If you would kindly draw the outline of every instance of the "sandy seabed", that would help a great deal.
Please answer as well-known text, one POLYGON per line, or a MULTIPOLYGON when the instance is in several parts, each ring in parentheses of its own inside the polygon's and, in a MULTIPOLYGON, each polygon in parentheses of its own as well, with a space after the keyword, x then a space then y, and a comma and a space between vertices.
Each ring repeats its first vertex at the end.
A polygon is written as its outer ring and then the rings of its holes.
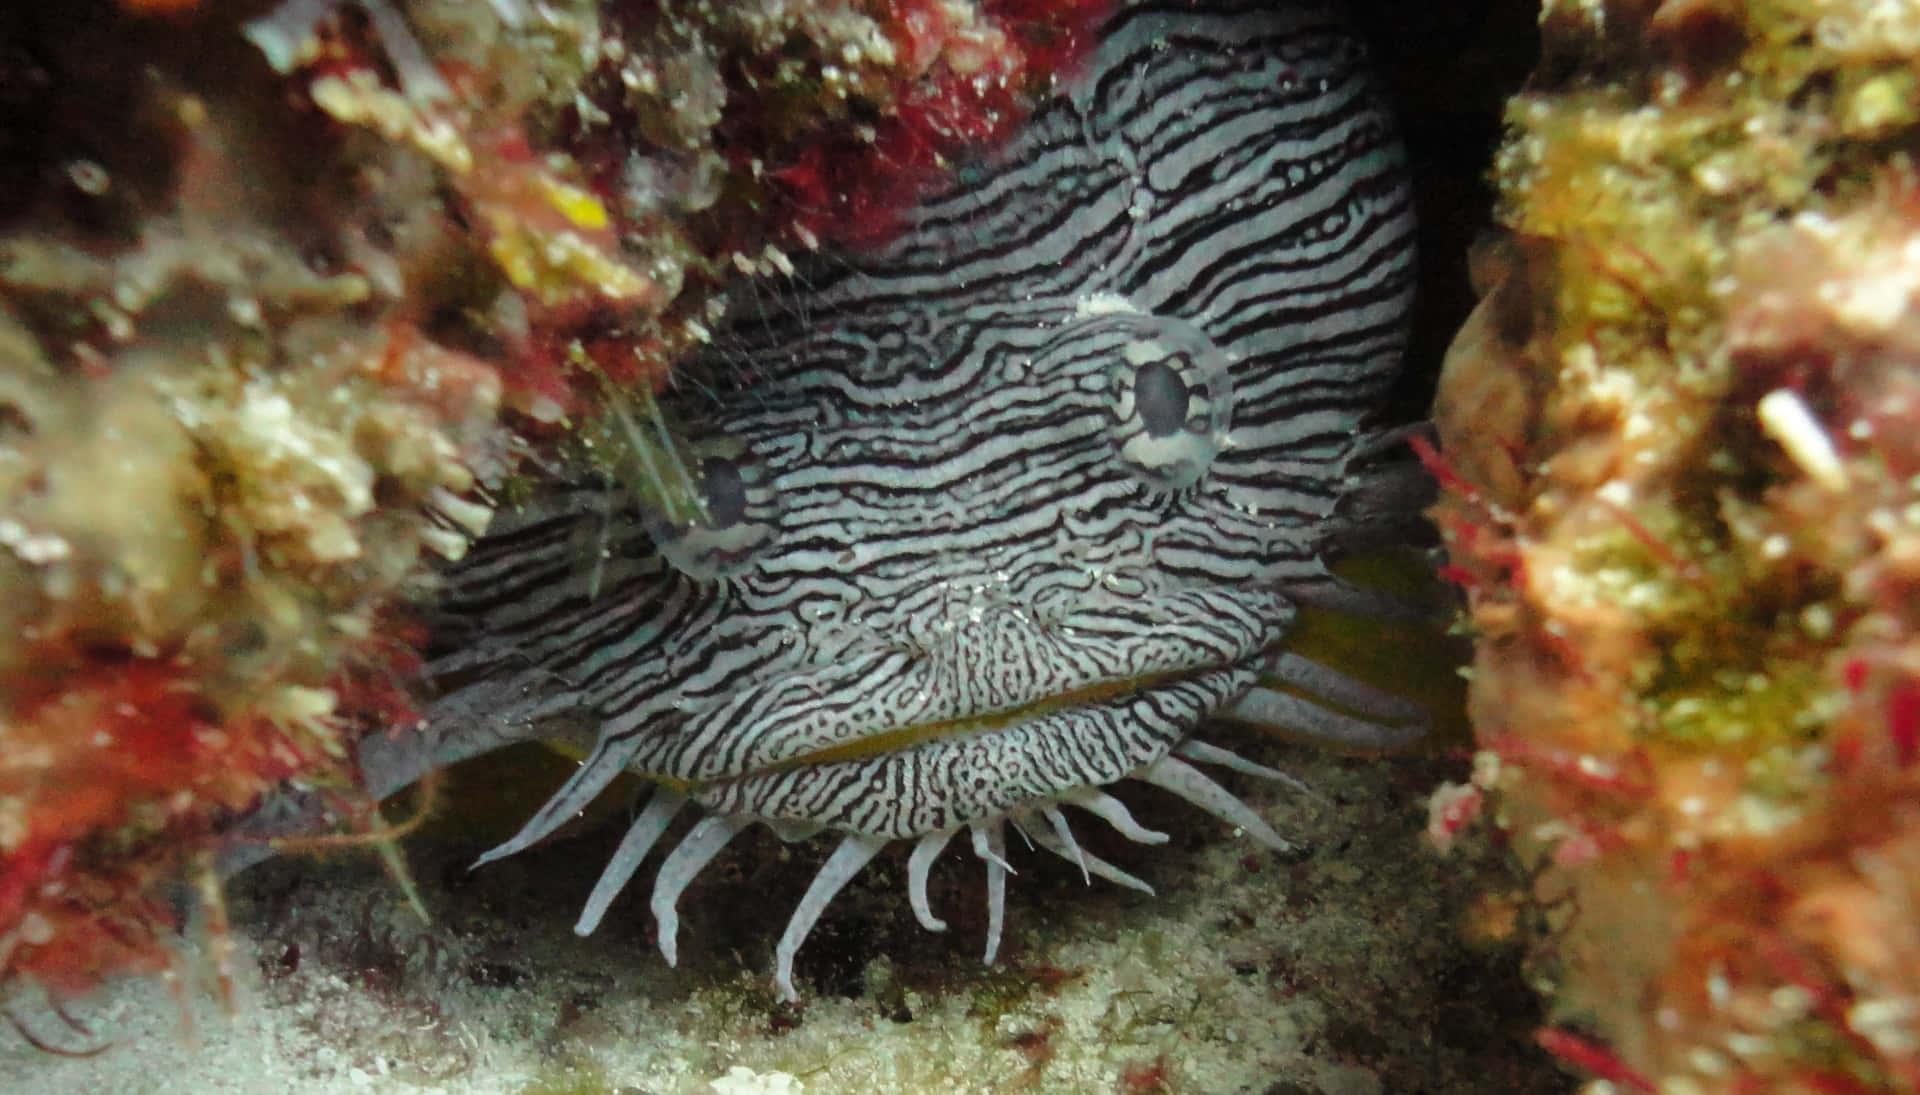
MULTIPOLYGON (((464 866, 493 839, 486 824, 442 825, 408 847, 433 923, 421 924, 370 854, 279 860, 242 875, 228 889, 237 937, 235 1008, 223 1010, 205 951, 183 943, 184 992, 152 980, 128 981, 65 1007, 84 1034, 31 992, 12 1000, 14 1015, 41 1040, 92 1055, 72 1058, 38 1050, 0 1024, 0 1089, 12 1093, 310 1093, 393 1091, 471 1095, 745 1095, 749 1093, 1249 1092, 1258 1095, 1548 1095, 1574 1087, 1530 1042, 1540 1018, 1512 948, 1469 948, 1457 930, 1477 892, 1516 870, 1484 846, 1440 857, 1421 840, 1424 795, 1449 767, 1436 757, 1342 758, 1284 745, 1253 746, 1254 756, 1297 774, 1313 791, 1234 784, 1297 848, 1272 854, 1151 788, 1125 795, 1143 822, 1174 835, 1159 848, 1137 847, 1077 822, 1085 847, 1148 880, 1158 897, 1082 879, 1073 865, 1025 847, 1012 835, 1006 942, 997 965, 983 967, 985 872, 957 840, 934 869, 930 898, 950 930, 924 932, 905 901, 905 847, 884 854, 834 902, 799 956, 800 1006, 774 1001, 770 955, 786 916, 826 852, 822 841, 785 846, 759 828, 737 840, 683 896, 679 968, 660 959, 644 900, 651 862, 593 938, 574 937, 572 920, 619 833, 619 825, 595 825, 469 875, 464 866)), ((499 778, 510 758, 478 776, 456 773, 446 814, 461 817, 474 787, 499 778)))

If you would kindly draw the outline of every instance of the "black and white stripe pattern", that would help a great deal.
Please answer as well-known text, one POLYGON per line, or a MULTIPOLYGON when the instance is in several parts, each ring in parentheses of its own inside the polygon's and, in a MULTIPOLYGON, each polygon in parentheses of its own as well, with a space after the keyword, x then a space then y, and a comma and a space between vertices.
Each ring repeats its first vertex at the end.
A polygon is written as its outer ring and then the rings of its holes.
MULTIPOLYGON (((1239 822, 1245 809, 1171 755, 1197 721, 1244 695, 1293 617, 1289 591, 1330 583, 1324 560, 1348 526, 1377 519, 1341 501, 1362 495, 1368 417, 1401 354, 1412 274, 1410 205, 1397 146, 1351 38, 1312 7, 1222 2, 1122 4, 1086 69, 1000 150, 913 212, 891 246, 805 269, 776 295, 763 283, 738 295, 727 327, 666 400, 705 455, 715 527, 665 531, 600 485, 557 491, 493 531, 453 576, 442 607, 459 629, 439 662, 443 759, 587 711, 599 729, 594 756, 502 855, 540 838, 623 767, 664 781, 722 819, 670 859, 655 894, 656 912, 742 822, 758 819, 854 834, 817 887, 820 905, 878 843, 975 829, 976 849, 992 860, 1002 818, 1021 817, 1129 775, 1174 787, 1239 822)), ((596 918, 653 838, 635 838, 594 900, 596 918)), ((816 906, 789 926, 803 938, 816 906)))

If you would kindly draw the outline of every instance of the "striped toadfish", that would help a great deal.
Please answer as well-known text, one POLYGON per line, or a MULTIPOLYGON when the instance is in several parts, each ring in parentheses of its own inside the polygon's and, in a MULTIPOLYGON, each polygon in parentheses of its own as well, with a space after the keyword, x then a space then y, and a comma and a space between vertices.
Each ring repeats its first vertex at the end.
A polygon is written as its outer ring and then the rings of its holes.
POLYGON ((733 835, 758 822, 790 840, 827 830, 840 836, 776 944, 777 989, 792 1000, 794 955, 834 894, 889 842, 910 842, 908 900, 922 925, 942 929, 925 893, 930 863, 959 834, 986 865, 990 962, 1003 928, 1007 825, 1090 874, 1144 890, 1144 883, 1078 846, 1063 807, 1075 807, 1137 842, 1164 842, 1102 788, 1128 779, 1160 786, 1276 848, 1282 837, 1204 769, 1284 776, 1192 736, 1211 715, 1282 725, 1339 743, 1382 744, 1422 733, 1419 709, 1283 649, 1301 604, 1367 607, 1327 566, 1354 540, 1405 526, 1419 493, 1406 463, 1382 458, 1398 437, 1371 417, 1404 351, 1413 273, 1411 206, 1400 149, 1355 39, 1311 5, 1218 2, 1120 5, 1090 58, 1009 141, 908 213, 895 241, 803 271, 780 293, 735 298, 731 322, 663 397, 703 485, 704 518, 676 526, 601 482, 556 489, 497 523, 446 581, 447 647, 431 667, 443 690, 419 739, 370 738, 363 764, 376 791, 389 790, 430 766, 584 721, 593 740, 582 765, 488 862, 539 842, 626 771, 654 788, 592 893, 575 930, 590 933, 679 812, 699 817, 658 866, 650 898, 662 953, 674 961, 680 893, 733 835))

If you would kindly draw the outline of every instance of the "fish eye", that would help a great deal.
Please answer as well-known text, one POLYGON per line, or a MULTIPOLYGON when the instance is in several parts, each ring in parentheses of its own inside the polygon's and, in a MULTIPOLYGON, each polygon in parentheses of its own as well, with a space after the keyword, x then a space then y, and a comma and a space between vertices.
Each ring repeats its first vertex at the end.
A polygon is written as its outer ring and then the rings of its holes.
POLYGON ((690 577, 707 580, 741 573, 778 537, 781 514, 777 494, 761 464, 737 457, 710 453, 699 460, 699 467, 707 513, 705 519, 676 526, 657 519, 649 524, 658 551, 672 566, 690 577))
POLYGON ((709 456, 703 461, 702 470, 710 525, 715 529, 730 528, 746 520, 750 503, 747 498, 747 487, 739 466, 733 461, 723 457, 709 456))
POLYGON ((1164 324, 1137 332, 1120 346, 1108 374, 1113 399, 1110 408, 1111 438, 1121 462, 1133 476, 1152 489, 1167 491, 1182 490, 1199 482, 1223 447, 1231 421, 1232 399, 1229 364, 1224 354, 1196 329, 1164 324))
POLYGON ((1149 437, 1164 438, 1184 428, 1191 402, 1191 394, 1178 369, 1160 361, 1150 361, 1136 369, 1134 380, 1134 396, 1138 412, 1149 437))

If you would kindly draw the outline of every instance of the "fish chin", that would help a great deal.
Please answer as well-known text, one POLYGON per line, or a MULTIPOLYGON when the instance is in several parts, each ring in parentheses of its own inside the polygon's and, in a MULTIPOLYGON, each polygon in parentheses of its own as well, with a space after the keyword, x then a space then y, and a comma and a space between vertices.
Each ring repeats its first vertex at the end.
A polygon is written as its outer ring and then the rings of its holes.
POLYGON ((1140 827, 1122 803, 1097 788, 1130 779, 1162 787, 1241 829, 1272 849, 1288 845, 1256 812, 1183 759, 1182 755, 1285 781, 1287 776, 1189 738, 1194 724, 1255 685, 1255 667, 1208 671, 1140 688, 1100 702, 1077 704, 983 728, 937 734, 906 746, 838 760, 808 760, 723 781, 690 792, 661 787, 635 822, 603 873, 575 930, 590 933, 679 809, 691 800, 707 814, 669 854, 656 876, 650 904, 659 925, 660 947, 671 965, 677 958, 678 897, 732 836, 754 823, 764 823, 785 839, 800 839, 825 829, 845 834, 794 911, 776 951, 776 985, 783 999, 796 1000, 792 961, 830 899, 878 852, 893 841, 915 841, 909 864, 909 900, 924 926, 943 931, 945 924, 933 916, 926 894, 927 868, 950 839, 963 828, 988 870, 989 933, 985 961, 994 960, 1004 920, 1006 861, 1003 828, 1010 823, 1035 844, 1102 878, 1151 893, 1144 882, 1081 848, 1060 806, 1076 805, 1137 843, 1164 843, 1166 835, 1140 827))
MULTIPOLYGON (((1259 686, 1260 676, 1291 675, 1373 715, 1407 719, 1398 732, 1411 739, 1425 734, 1424 717, 1416 708, 1319 667, 1281 657, 1254 665, 1204 672, 972 732, 949 733, 861 757, 808 761, 727 780, 691 792, 659 788, 607 865, 575 929, 589 935, 680 808, 692 801, 707 814, 661 864, 651 896, 662 952, 671 965, 677 958, 678 897, 732 836, 758 822, 791 841, 828 829, 844 835, 795 910, 776 949, 775 983, 783 999, 795 1000, 792 962, 826 905, 886 844, 914 841, 908 867, 909 901, 923 926, 936 932, 946 927, 932 912, 926 891, 929 866, 955 834, 967 830, 974 854, 986 864, 989 930, 984 961, 993 962, 1003 930, 1007 863, 1003 829, 1010 824, 1032 844, 1069 861, 1084 874, 1152 894, 1147 883, 1081 848, 1062 806, 1075 806, 1135 843, 1162 844, 1168 836, 1137 824, 1125 805, 1099 788, 1131 779, 1172 793, 1276 851, 1290 845, 1257 812, 1189 761, 1304 788, 1287 775, 1190 736, 1193 726, 1253 695, 1285 696, 1259 686)), ((1361 744, 1383 724, 1317 709, 1316 732, 1361 744)))

